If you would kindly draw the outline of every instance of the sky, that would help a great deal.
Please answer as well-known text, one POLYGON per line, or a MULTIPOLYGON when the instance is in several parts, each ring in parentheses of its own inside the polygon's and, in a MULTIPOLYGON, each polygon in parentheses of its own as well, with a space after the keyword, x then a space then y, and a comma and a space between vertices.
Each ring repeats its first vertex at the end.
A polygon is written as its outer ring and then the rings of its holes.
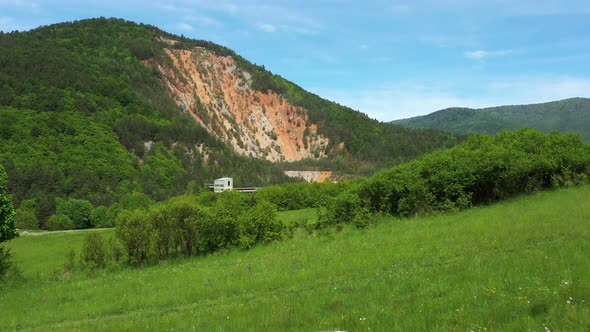
POLYGON ((162 0, 144 1, 0 0, 0 31, 26 30, 49 24, 95 17, 116 17, 157 26, 166 31, 191 38, 209 40, 228 47, 250 60, 320 96, 368 114, 371 118, 386 121, 426 114, 449 107, 482 107, 536 103, 575 97, 590 97, 590 0, 467 0, 359 1, 337 0, 314 1, 252 0, 186 0, 172 1, 162 0))

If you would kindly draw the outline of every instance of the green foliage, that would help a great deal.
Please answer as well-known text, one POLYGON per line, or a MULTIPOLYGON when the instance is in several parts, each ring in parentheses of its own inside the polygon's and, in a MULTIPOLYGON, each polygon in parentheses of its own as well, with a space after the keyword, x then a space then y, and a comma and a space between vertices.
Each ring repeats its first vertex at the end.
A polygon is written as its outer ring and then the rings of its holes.
POLYGON ((10 240, 18 236, 18 234, 15 229, 14 221, 15 213, 14 207, 12 202, 12 198, 8 191, 7 184, 7 176, 4 169, 0 164, 0 243, 10 240))
POLYGON ((429 128, 458 133, 487 133, 493 135, 507 129, 517 130, 525 127, 536 128, 546 133, 557 130, 563 133, 570 132, 579 133, 584 141, 590 142, 590 132, 588 124, 590 120, 590 99, 584 98, 572 98, 564 100, 540 104, 512 106, 504 106, 481 109, 451 108, 435 112, 429 115, 394 121, 392 123, 410 128, 429 128))
POLYGON ((336 184, 331 182, 319 183, 314 183, 300 182, 298 183, 289 183, 278 186, 268 186, 263 188, 256 193, 256 199, 270 202, 275 205, 281 211, 296 210, 306 208, 315 208, 325 206, 329 203, 330 199, 338 195, 346 188, 346 184, 336 184))
POLYGON ((236 247, 247 249, 257 244, 282 239, 284 226, 276 217, 276 207, 270 203, 262 201, 250 206, 245 195, 233 192, 226 192, 215 197, 215 201, 208 206, 201 205, 198 198, 193 196, 180 196, 156 205, 145 211, 140 210, 124 211, 119 215, 116 228, 118 237, 122 242, 131 265, 140 265, 150 263, 156 260, 179 256, 205 255, 221 250, 236 247))
POLYGON ((517 195, 557 187, 588 183, 590 176, 590 145, 584 144, 578 136, 572 134, 564 135, 554 132, 546 135, 537 130, 525 129, 516 132, 505 131, 495 137, 481 135, 473 136, 467 141, 449 150, 439 151, 403 165, 379 173, 369 180, 359 182, 351 189, 353 193, 366 202, 371 211, 377 211, 404 216, 441 211, 455 211, 474 205, 485 204, 517 195))
POLYGON ((276 206, 267 202, 259 202, 257 205, 249 209, 244 213, 242 215, 239 221, 239 247, 245 249, 249 248, 258 243, 262 243, 269 242, 281 239, 283 235, 283 224, 277 219, 276 212, 276 206))
POLYGON ((71 198, 60 201, 57 205, 56 213, 58 217, 61 216, 67 217, 73 224, 74 228, 79 229, 89 228, 93 228, 94 226, 92 223, 91 213, 93 209, 92 205, 89 201, 78 199, 71 198))
POLYGON ((14 264, 10 261, 12 256, 9 249, 1 245, 0 246, 0 282, 12 267, 13 265, 14 264))
POLYGON ((16 209, 15 222, 15 227, 19 229, 25 229, 34 230, 39 228, 39 223, 35 213, 37 204, 36 200, 32 199, 22 201, 18 209, 16 209))
POLYGON ((36 216, 42 229, 50 217, 56 213, 55 198, 74 197, 87 200, 96 206, 110 206, 130 192, 141 192, 153 199, 161 200, 184 193, 190 180, 199 185, 224 174, 231 174, 244 185, 258 185, 288 181, 287 177, 269 162, 239 156, 227 146, 210 135, 187 114, 180 111, 153 70, 140 61, 148 59, 164 64, 170 61, 162 48, 168 45, 158 41, 157 36, 170 36, 154 27, 115 19, 100 18, 41 27, 30 31, 0 34, 0 125, 0 158, 9 175, 9 189, 17 206, 23 199, 37 199, 36 216), (204 146, 210 153, 207 163, 195 151, 195 146, 204 146))
POLYGON ((318 228, 325 228, 331 226, 342 224, 353 224, 359 228, 365 228, 373 224, 374 219, 366 205, 359 196, 346 192, 334 198, 330 204, 329 204, 325 213, 321 213, 315 227, 318 228))
MULTIPOLYGON (((361 232, 345 226, 342 232, 324 238, 299 232, 290 240, 245 251, 235 250, 199 258, 171 260, 145 269, 126 269, 95 274, 74 271, 57 276, 52 272, 61 267, 68 245, 79 245, 88 231, 36 236, 23 236, 8 243, 27 278, 23 282, 0 287, 0 326, 8 330, 94 330, 97 326, 106 330, 223 330, 318 331, 322 330, 371 331, 544 331, 584 331, 590 322, 590 277, 589 204, 590 186, 545 192, 449 215, 422 217, 406 220, 386 216, 373 227, 361 232)), ((105 237, 111 231, 99 231, 105 237)))
POLYGON ((91 210, 90 217, 89 216, 90 224, 95 227, 100 228, 113 227, 115 223, 114 219, 111 215, 108 207, 104 206, 98 206, 91 210))
POLYGON ((17 209, 15 217, 15 227, 21 230, 35 230, 39 228, 39 224, 34 212, 29 210, 17 209))
POLYGON ((105 242, 101 235, 93 232, 86 235, 81 251, 81 259, 84 264, 90 269, 103 268, 106 266, 108 258, 108 250, 105 242))
POLYGON ((124 195, 120 200, 117 207, 126 210, 147 209, 152 206, 155 202, 143 193, 139 192, 135 192, 128 194, 124 195))
POLYGON ((117 236, 121 241, 128 257, 130 265, 135 266, 141 265, 155 261, 156 257, 157 235, 150 220, 149 213, 139 210, 132 211, 126 211, 120 214, 117 219, 117 223, 116 232, 117 236))
POLYGON ((62 230, 74 229, 76 225, 75 225, 74 221, 67 216, 62 214, 58 214, 60 215, 52 215, 47 221, 46 225, 46 229, 51 231, 62 230))

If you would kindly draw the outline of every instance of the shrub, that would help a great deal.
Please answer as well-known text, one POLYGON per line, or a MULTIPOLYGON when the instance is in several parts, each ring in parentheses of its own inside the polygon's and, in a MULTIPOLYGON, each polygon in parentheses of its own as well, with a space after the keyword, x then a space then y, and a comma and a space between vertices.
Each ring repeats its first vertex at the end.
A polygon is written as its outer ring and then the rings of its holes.
POLYGON ((284 226, 276 217, 276 206, 265 201, 256 202, 249 199, 249 196, 233 192, 226 192, 215 196, 212 202, 208 196, 206 200, 210 207, 204 207, 197 203, 205 196, 179 196, 159 204, 148 211, 136 210, 122 212, 117 219, 116 233, 123 249, 116 255, 123 256, 123 251, 128 258, 127 262, 132 265, 140 265, 152 262, 159 257, 163 259, 179 255, 188 256, 209 254, 223 249, 235 247, 248 248, 258 243, 276 240, 283 237, 284 226))
POLYGON ((39 228, 37 217, 35 215, 34 211, 18 209, 17 208, 15 218, 15 224, 16 228, 21 229, 25 229, 34 230, 39 228))
POLYGON ((141 265, 152 262, 156 259, 156 250, 157 234, 151 222, 149 214, 140 210, 126 211, 120 214, 117 219, 116 235, 121 241, 128 256, 129 264, 134 266, 141 265))
POLYGON ((0 246, 0 280, 4 279, 3 278, 12 267, 11 256, 9 249, 4 247, 5 246, 0 246))
POLYGON ((590 175, 590 145, 584 144, 578 136, 571 134, 562 135, 555 132, 546 135, 537 130, 525 129, 516 132, 506 131, 494 137, 483 135, 474 135, 465 142, 450 149, 436 152, 413 161, 379 173, 369 180, 361 182, 350 190, 367 202, 370 210, 374 212, 383 212, 403 216, 408 216, 420 213, 456 211, 473 205, 489 203, 523 193, 529 193, 553 187, 587 183, 590 175))
MULTIPOLYGON (((91 228, 95 226, 92 224, 90 216, 93 209, 92 205, 89 201, 85 200, 69 198, 61 201, 57 204, 56 211, 56 215, 60 216, 64 216, 68 218, 71 222, 72 228, 79 229, 91 228)), ((67 228, 61 228, 64 229, 69 229, 67 228)))
POLYGON ((373 218, 367 206, 368 204, 360 198, 357 194, 351 193, 343 193, 334 199, 327 208, 326 212, 320 213, 316 228, 325 228, 331 226, 345 224, 353 224, 360 228, 364 228, 373 223, 373 218))
POLYGON ((36 209, 37 203, 35 199, 26 199, 21 202, 19 207, 16 211, 15 220, 15 227, 19 229, 39 229, 39 222, 36 216, 36 209))
POLYGON ((114 222, 113 217, 110 213, 109 208, 105 206, 99 206, 94 208, 90 214, 90 222, 94 227, 101 228, 106 228, 114 226, 114 222))
POLYGON ((268 242, 280 239, 282 237, 284 228, 283 224, 276 218, 276 208, 273 204, 263 201, 247 211, 241 216, 239 224, 239 247, 246 249, 258 243, 268 242))
POLYGON ((52 231, 61 230, 74 229, 75 225, 73 221, 67 216, 63 215, 52 215, 48 220, 46 224, 46 229, 52 231))
POLYGON ((81 260, 89 269, 103 268, 107 265, 108 256, 106 244, 102 237, 98 234, 93 232, 87 234, 84 240, 81 252, 81 260))

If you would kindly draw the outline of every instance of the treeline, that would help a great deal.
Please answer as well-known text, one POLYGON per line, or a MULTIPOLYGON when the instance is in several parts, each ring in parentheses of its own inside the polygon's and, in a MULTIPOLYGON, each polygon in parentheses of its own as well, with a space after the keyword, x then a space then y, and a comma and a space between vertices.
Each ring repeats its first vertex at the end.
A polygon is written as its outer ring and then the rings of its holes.
POLYGON ((403 217, 412 215, 455 211, 478 205, 491 203, 521 194, 526 194, 546 189, 590 183, 590 145, 584 143, 578 135, 570 134, 563 135, 556 132, 545 134, 535 129, 524 129, 516 132, 504 131, 496 136, 478 135, 471 136, 467 141, 450 149, 436 152, 399 166, 381 172, 370 178, 353 183, 348 190, 334 199, 329 205, 326 213, 320 223, 333 224, 354 221, 357 215, 364 216, 369 213, 383 213, 403 217))
POLYGON ((247 249, 257 244, 278 240, 285 236, 285 227, 276 217, 276 206, 263 200, 252 200, 250 196, 232 192, 217 195, 206 193, 196 196, 180 196, 152 206, 148 209, 132 209, 118 214, 116 225, 116 238, 105 240, 96 233, 90 233, 85 240, 80 256, 83 263, 89 268, 102 268, 112 265, 126 265, 135 266, 148 264, 174 257, 205 255, 226 249, 236 248, 247 249))

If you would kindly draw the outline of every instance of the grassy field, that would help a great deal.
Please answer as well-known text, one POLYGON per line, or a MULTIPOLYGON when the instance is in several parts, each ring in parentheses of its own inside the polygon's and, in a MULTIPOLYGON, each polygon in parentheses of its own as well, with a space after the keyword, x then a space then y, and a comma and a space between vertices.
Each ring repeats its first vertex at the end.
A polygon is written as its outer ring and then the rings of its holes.
POLYGON ((28 231, 24 233, 18 238, 10 241, 8 246, 13 253, 14 261, 25 276, 33 276, 38 278, 53 274, 63 266, 67 253, 72 249, 79 252, 83 242, 85 234, 89 232, 98 232, 104 235, 110 235, 114 234, 114 229, 102 229, 100 230, 69 231, 51 232, 32 232, 28 231))
MULTIPOLYGON (((361 231, 349 228, 333 235, 317 236, 300 233, 290 240, 245 251, 233 251, 200 258, 171 261, 143 269, 128 269, 111 272, 63 274, 29 279, 22 283, 0 285, 0 329, 51 330, 158 330, 313 331, 334 329, 354 331, 424 330, 429 331, 460 330, 489 331, 522 330, 543 331, 551 330, 588 331, 590 325, 590 186, 533 195, 452 215, 404 220, 382 219, 376 227, 361 231)), ((11 244, 16 257, 26 271, 35 273, 34 263, 25 265, 25 260, 34 259, 34 241, 47 248, 64 248, 79 240, 79 233, 60 236, 43 236, 18 239, 11 244)), ((56 259, 49 258, 51 251, 37 250, 46 259, 63 264, 63 253, 56 253, 56 259)))
POLYGON ((290 225, 296 223, 312 223, 317 221, 318 217, 316 211, 316 209, 312 208, 290 211, 278 212, 278 219, 282 221, 286 225, 290 225))

